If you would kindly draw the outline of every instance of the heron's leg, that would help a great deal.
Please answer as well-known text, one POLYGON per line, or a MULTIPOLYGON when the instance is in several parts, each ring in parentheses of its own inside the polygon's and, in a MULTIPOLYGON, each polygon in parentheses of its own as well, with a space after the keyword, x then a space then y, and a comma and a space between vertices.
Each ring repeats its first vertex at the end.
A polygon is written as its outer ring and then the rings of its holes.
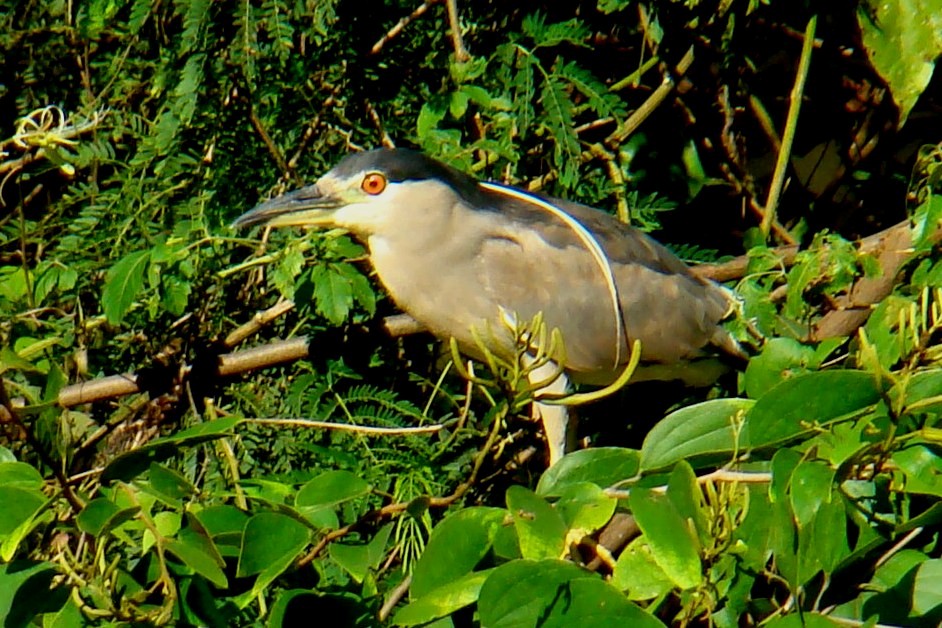
MULTIPOLYGON (((550 466, 561 458, 573 447, 575 439, 575 420, 571 421, 567 407, 560 405, 552 405, 534 402, 534 410, 539 413, 548 445, 550 466)), ((542 393, 561 396, 569 392, 569 379, 565 373, 560 373, 558 377, 550 383, 539 390, 537 394, 542 393)), ((529 372, 528 379, 531 384, 544 382, 557 372, 558 366, 552 362, 548 362, 529 372)))

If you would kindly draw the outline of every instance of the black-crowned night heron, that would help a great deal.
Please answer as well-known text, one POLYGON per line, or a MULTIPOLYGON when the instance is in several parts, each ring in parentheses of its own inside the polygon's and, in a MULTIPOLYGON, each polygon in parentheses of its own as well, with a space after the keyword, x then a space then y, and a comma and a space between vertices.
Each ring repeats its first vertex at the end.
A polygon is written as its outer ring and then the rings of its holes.
MULTIPOLYGON (((601 211, 572 202, 540 196, 516 188, 478 181, 423 154, 407 150, 380 149, 349 155, 312 185, 265 202, 236 220, 235 227, 261 223, 277 226, 325 226, 345 228, 368 246, 375 272, 395 303, 439 338, 456 340, 461 350, 472 356, 480 353, 473 330, 490 329, 495 354, 508 350, 493 332, 508 328, 508 317, 529 320, 541 312, 547 328, 560 330, 565 348, 565 372, 544 390, 558 394, 567 388, 566 377, 594 384, 612 383, 629 359, 631 343, 640 339, 642 365, 634 379, 681 379, 697 386, 712 382, 723 369, 710 355, 743 355, 734 339, 719 324, 731 313, 733 301, 726 290, 691 273, 682 261, 648 236, 601 211)), ((552 463, 565 454, 569 423, 564 407, 540 406, 552 463)), ((560 369, 549 363, 531 373, 531 382, 544 382, 560 369)))

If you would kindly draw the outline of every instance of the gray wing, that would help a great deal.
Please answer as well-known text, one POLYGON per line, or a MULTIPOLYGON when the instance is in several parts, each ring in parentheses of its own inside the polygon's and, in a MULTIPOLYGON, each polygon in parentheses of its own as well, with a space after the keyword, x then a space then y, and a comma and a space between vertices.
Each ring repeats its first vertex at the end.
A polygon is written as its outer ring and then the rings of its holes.
MULTIPOLYGON (((600 266, 570 227, 545 210, 522 201, 504 202, 503 231, 482 242, 478 266, 486 292, 524 320, 542 310, 548 326, 559 328, 563 335, 570 370, 585 373, 613 370, 616 351, 616 324, 609 292, 600 266)), ((554 199, 550 200, 576 219, 596 237, 612 265, 629 342, 639 338, 642 344, 642 361, 669 364, 702 356, 712 343, 727 351, 735 351, 735 344, 718 324, 731 310, 731 300, 723 288, 694 276, 683 262, 648 236, 591 207, 554 199)), ((620 351, 623 362, 627 356, 627 344, 620 351)))

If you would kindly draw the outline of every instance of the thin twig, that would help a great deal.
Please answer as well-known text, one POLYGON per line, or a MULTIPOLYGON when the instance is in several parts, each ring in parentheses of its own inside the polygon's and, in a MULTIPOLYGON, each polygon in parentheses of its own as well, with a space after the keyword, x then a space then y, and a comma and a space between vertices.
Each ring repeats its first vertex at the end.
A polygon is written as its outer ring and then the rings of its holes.
POLYGON ((394 428, 387 428, 339 423, 302 419, 265 419, 259 418, 246 420, 250 423, 269 425, 275 425, 291 427, 305 427, 350 432, 374 436, 397 436, 436 433, 445 427, 439 424, 427 426, 394 428))
MULTIPOLYGON (((439 508, 448 507, 463 496, 475 483, 485 458, 495 443, 508 408, 504 405, 503 409, 494 417, 491 430, 485 443, 474 460, 472 471, 468 479, 460 485, 448 496, 428 498, 427 503, 428 508, 439 508)), ((406 502, 392 503, 365 515, 357 521, 327 534, 303 557, 296 562, 295 567, 300 568, 310 563, 333 541, 343 537, 364 524, 401 513, 407 509, 414 500, 406 502)))
POLYGON ((286 299, 282 299, 275 305, 262 312, 258 312, 250 321, 240 326, 228 334, 223 342, 227 348, 231 348, 239 344, 248 337, 256 333, 262 328, 289 311, 293 310, 295 306, 294 302, 286 299))
POLYGON ((805 33, 805 38, 793 88, 790 97, 790 104, 786 120, 786 124, 782 139, 782 147, 779 153, 760 228, 765 235, 769 234, 771 225, 776 216, 777 205, 784 185, 785 176, 790 159, 791 151, 795 135, 805 84, 809 70, 816 26, 817 16, 812 16, 808 23, 805 33))
POLYGON ((605 146, 611 149, 615 149, 625 141, 664 101, 676 85, 676 78, 684 75, 694 60, 694 54, 692 46, 677 65, 673 76, 666 76, 661 84, 629 118, 604 140, 605 146))
POLYGON ((379 133, 383 147, 392 149, 396 148, 395 143, 391 136, 387 133, 380 117, 375 108, 369 100, 365 103, 368 115, 379 133))
POLYGON ((427 10, 442 0, 425 0, 422 4, 409 15, 403 18, 383 35, 371 48, 370 54, 374 55, 379 53, 382 49, 390 40, 394 38, 410 23, 427 12, 427 10))
POLYGON ((387 619, 395 607, 408 591, 412 581, 412 574, 408 574, 390 593, 389 596, 382 606, 378 614, 378 619, 382 622, 387 619))
POLYGON ((458 18, 457 0, 446 0, 446 4, 452 40, 455 53, 455 57, 458 62, 465 62, 470 61, 471 57, 464 44, 461 34, 459 16, 458 18))
POLYGON ((33 433, 32 429, 22 420, 8 395, 4 382, 0 377, 0 404, 9 418, 4 421, 11 421, 21 432, 29 445, 38 456, 42 463, 49 468, 55 477, 66 499, 77 514, 84 508, 84 504, 74 492, 61 466, 54 461, 37 437, 33 433))
MULTIPOLYGON (((769 484, 772 479, 772 473, 756 472, 738 472, 725 469, 718 469, 710 473, 697 477, 697 484, 704 484, 712 482, 769 484)), ((627 499, 630 494, 631 490, 609 488, 605 490, 606 496, 617 499, 627 499)), ((666 492, 667 486, 663 485, 650 488, 657 492, 666 492)))
POLYGON ((625 181, 619 164, 615 156, 598 144, 591 144, 590 149, 594 156, 602 160, 606 168, 609 178, 613 185, 614 193, 616 197, 616 214, 619 220, 626 224, 630 224, 630 218, 629 207, 625 191, 625 181))
POLYGON ((284 157, 262 124, 255 111, 254 103, 248 101, 249 111, 249 118, 253 127, 260 137, 282 173, 285 180, 297 180, 296 173, 289 166, 284 157))

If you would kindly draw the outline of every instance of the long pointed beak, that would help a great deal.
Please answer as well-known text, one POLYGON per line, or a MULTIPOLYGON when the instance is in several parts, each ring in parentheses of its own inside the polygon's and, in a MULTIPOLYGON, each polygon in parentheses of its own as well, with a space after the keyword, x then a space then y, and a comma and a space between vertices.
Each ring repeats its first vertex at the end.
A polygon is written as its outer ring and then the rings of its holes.
POLYGON ((342 199, 334 195, 324 193, 316 184, 282 195, 265 202, 237 218, 231 225, 233 229, 263 223, 276 227, 329 225, 333 223, 333 212, 346 204, 342 199))

